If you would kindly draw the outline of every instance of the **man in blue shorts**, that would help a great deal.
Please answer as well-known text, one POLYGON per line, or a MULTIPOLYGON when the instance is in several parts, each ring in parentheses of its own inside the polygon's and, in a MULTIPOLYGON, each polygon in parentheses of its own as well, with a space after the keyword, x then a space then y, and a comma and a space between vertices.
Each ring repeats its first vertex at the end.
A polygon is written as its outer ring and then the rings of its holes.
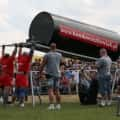
POLYGON ((61 74, 60 69, 60 64, 62 61, 62 55, 56 51, 56 45, 57 44, 53 43, 50 46, 50 51, 44 56, 43 61, 40 68, 40 72, 41 74, 45 66, 45 68, 46 76, 48 80, 48 87, 49 87, 48 92, 50 104, 51 105, 47 108, 50 110, 59 109, 57 110, 61 109, 61 99, 59 90, 59 86, 61 74), (54 96, 55 95, 56 101, 56 105, 55 107, 54 100, 54 96))
POLYGON ((107 50, 103 48, 100 50, 100 57, 96 63, 98 71, 97 76, 99 90, 98 88, 98 96, 100 99, 99 103, 100 105, 100 106, 104 107, 105 105, 109 105, 107 106, 111 105, 111 73, 110 73, 112 61, 111 59, 107 54, 107 50))

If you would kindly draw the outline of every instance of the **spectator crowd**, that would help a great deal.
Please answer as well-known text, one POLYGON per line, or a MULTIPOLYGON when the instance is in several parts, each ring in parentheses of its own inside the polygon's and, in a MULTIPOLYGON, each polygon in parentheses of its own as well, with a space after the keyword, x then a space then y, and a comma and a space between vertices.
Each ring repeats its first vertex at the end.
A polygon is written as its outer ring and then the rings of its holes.
MULTIPOLYGON (((86 88, 89 88, 92 81, 96 79, 96 74, 97 70, 95 61, 87 62, 82 60, 76 59, 65 58, 64 61, 65 62, 61 64, 61 70, 60 87, 60 92, 63 94, 78 94, 79 90, 80 83, 86 86, 86 88)), ((44 71, 40 77, 39 71, 38 73, 42 60, 41 58, 37 58, 33 61, 32 66, 33 80, 35 91, 37 91, 37 90, 42 94, 47 94, 47 80, 45 76, 45 72, 44 71), (40 88, 39 90, 37 89, 40 88)), ((112 86, 112 82, 116 79, 115 90, 116 92, 120 90, 117 89, 120 89, 120 72, 118 73, 117 74, 117 78, 115 78, 115 73, 117 69, 120 69, 120 57, 116 62, 112 63, 111 71, 111 75, 112 79, 111 84, 112 86)), ((35 92, 36 94, 39 92, 35 92)))

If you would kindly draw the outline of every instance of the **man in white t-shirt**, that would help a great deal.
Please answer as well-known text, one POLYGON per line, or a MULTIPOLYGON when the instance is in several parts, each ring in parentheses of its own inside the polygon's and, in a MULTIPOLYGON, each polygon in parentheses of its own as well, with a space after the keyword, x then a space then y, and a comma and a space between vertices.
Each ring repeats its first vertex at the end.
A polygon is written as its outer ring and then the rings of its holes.
POLYGON ((74 77, 74 81, 76 89, 76 93, 78 93, 78 89, 79 79, 79 70, 73 70, 72 73, 74 77))

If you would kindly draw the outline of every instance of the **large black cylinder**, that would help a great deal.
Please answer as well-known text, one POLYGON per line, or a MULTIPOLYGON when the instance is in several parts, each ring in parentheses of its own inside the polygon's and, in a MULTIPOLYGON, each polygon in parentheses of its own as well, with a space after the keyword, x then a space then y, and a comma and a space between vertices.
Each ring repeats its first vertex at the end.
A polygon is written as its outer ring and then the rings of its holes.
POLYGON ((108 52, 114 61, 119 55, 120 50, 119 52, 120 35, 115 32, 110 31, 105 29, 90 25, 76 21, 63 17, 51 14, 47 12, 41 12, 34 18, 30 26, 29 32, 29 36, 30 40, 33 40, 33 39, 30 38, 34 38, 34 41, 36 44, 40 44, 48 46, 51 42, 55 42, 57 45, 58 49, 84 55, 94 57, 98 57, 100 48, 105 48, 109 51, 108 52))

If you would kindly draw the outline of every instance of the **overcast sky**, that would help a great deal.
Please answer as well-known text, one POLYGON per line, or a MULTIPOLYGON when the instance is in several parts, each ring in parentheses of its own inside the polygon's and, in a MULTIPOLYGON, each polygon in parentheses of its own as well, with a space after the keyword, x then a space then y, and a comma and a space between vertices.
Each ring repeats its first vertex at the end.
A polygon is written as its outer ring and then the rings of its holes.
POLYGON ((41 11, 47 11, 63 16, 68 17, 73 19, 102 27, 118 32, 120 32, 120 0, 0 0, 0 45, 8 43, 25 41, 26 38, 28 38, 28 32, 29 26, 34 16, 41 11))

